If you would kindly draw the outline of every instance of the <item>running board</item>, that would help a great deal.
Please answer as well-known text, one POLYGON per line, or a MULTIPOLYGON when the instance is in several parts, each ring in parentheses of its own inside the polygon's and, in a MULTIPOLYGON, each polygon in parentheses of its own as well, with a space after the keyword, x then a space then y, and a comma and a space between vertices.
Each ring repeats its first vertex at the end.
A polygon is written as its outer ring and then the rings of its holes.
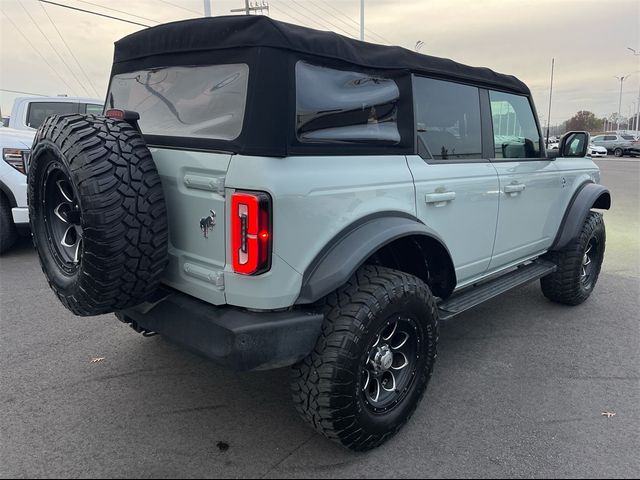
POLYGON ((527 265, 520 267, 513 271, 482 284, 464 290, 458 294, 455 294, 445 301, 441 302, 438 306, 440 320, 448 320, 456 315, 514 288, 538 279, 547 275, 555 271, 557 266, 550 262, 539 259, 527 265))

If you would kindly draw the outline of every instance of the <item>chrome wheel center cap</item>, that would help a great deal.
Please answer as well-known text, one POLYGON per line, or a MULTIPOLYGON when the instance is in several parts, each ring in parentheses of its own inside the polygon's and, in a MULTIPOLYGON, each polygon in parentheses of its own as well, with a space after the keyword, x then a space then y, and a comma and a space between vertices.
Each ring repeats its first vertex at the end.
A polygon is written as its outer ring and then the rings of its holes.
POLYGON ((375 367, 377 371, 382 372, 388 371, 391 367, 393 363, 393 354, 388 346, 384 345, 385 346, 379 347, 374 359, 375 367))

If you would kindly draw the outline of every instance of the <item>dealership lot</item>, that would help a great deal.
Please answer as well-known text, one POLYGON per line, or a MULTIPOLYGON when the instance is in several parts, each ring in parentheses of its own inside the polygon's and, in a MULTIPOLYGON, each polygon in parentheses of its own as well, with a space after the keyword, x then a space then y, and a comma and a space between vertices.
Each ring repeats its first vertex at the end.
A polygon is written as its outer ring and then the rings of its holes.
POLYGON ((640 328, 638 322, 640 283, 640 159, 608 157, 597 161, 602 169, 602 183, 610 188, 613 198, 612 210, 605 214, 608 239, 604 267, 595 293, 585 304, 572 309, 547 302, 536 283, 503 295, 443 325, 437 369, 425 398, 407 427, 381 448, 367 454, 354 454, 335 446, 300 422, 290 403, 286 370, 240 374, 231 372, 156 337, 144 338, 110 316, 91 318, 74 317, 60 305, 48 287, 28 240, 0 259, 0 477, 102 476, 125 477, 263 476, 268 477, 534 477, 636 477, 640 467, 640 328))

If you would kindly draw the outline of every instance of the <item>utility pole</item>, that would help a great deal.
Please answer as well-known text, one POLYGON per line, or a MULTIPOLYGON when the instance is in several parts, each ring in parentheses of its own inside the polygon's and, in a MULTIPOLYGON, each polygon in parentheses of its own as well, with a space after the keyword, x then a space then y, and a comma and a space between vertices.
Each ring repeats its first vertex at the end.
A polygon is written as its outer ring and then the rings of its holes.
POLYGON ((554 70, 554 66, 555 58, 552 58, 552 65, 551 74, 550 89, 549 106, 547 123, 546 140, 546 148, 548 148, 549 140, 549 133, 550 117, 551 113, 552 93, 553 86, 554 70))
POLYGON ((229 12, 243 12, 247 15, 251 15, 252 12, 255 12, 259 14, 264 14, 265 9, 268 16, 269 10, 269 6, 267 1, 263 0, 259 3, 254 4, 249 2, 249 0, 245 0, 245 8, 233 9, 229 12))
POLYGON ((360 40, 364 42, 365 36, 364 21, 364 9, 365 7, 364 0, 360 0, 360 29, 360 40))
POLYGON ((211 17, 211 0, 203 0, 204 2, 204 16, 207 17, 211 17))

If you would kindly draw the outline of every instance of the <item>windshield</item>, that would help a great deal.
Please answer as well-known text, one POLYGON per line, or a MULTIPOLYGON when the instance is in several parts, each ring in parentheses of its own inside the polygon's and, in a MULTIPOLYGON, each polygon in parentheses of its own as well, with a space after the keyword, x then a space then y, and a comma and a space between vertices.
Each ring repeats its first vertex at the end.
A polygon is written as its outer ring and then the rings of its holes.
POLYGON ((158 68, 143 70, 117 75, 113 78, 107 99, 108 107, 138 112, 140 116, 139 125, 144 134, 184 137, 195 137, 225 140, 233 140, 239 136, 242 129, 247 93, 249 67, 245 64, 158 68))

